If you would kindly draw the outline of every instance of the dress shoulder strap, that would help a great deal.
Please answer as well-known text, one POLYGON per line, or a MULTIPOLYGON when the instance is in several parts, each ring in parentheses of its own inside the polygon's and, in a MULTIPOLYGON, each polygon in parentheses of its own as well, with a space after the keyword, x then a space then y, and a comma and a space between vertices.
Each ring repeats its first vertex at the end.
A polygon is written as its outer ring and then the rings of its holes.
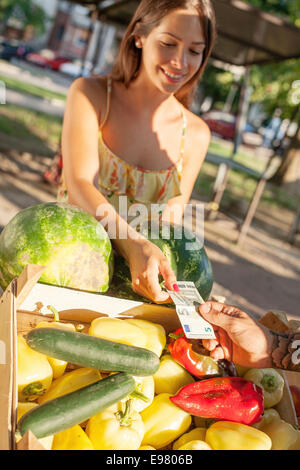
POLYGON ((109 113, 110 105, 110 101, 112 84, 112 80, 110 76, 108 76, 107 79, 107 95, 106 106, 106 110, 104 118, 100 126, 100 129, 102 129, 104 125, 107 120, 109 113))
POLYGON ((182 158, 184 153, 185 141, 186 132, 187 128, 187 119, 183 106, 182 108, 182 122, 183 120, 182 126, 181 139, 180 154, 180 158, 182 158))

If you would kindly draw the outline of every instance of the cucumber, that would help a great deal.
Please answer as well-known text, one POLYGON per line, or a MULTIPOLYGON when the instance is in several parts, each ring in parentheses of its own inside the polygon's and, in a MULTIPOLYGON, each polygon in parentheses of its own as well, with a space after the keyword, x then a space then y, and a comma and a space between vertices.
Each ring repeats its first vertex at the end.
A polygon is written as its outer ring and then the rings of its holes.
POLYGON ((98 369, 105 371, 126 372, 133 375, 140 376, 152 375, 158 370, 160 363, 158 356, 150 350, 120 343, 115 342, 101 338, 95 337, 82 333, 59 329, 51 328, 38 328, 32 330, 25 336, 27 344, 33 349, 48 356, 61 360, 67 361, 80 366, 98 369))
POLYGON ((22 416, 18 424, 18 429, 22 436, 29 430, 38 438, 42 438, 62 431, 81 423, 97 413, 124 398, 134 391, 136 384, 132 376, 122 372, 113 375, 63 396, 58 397, 32 409, 22 416))

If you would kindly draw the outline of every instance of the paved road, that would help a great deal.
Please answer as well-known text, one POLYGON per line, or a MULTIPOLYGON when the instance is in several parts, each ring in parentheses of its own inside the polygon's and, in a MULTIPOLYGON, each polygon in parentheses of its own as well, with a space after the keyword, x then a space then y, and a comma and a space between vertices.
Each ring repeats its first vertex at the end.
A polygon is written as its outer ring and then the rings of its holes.
POLYGON ((12 78, 17 79, 30 84, 56 92, 66 94, 69 87, 73 80, 73 78, 66 77, 59 73, 30 64, 23 61, 15 60, 11 63, 0 59, 0 74, 12 78))
POLYGON ((65 106, 65 102, 58 100, 54 99, 50 100, 38 98, 28 94, 23 94, 19 92, 12 90, 6 89, 6 103, 16 105, 37 111, 45 114, 54 115, 62 117, 64 113, 65 106))
MULTIPOLYGON (((0 60, 0 75, 19 80, 23 82, 66 95, 72 79, 62 77, 54 72, 36 67, 21 61, 17 61, 13 64, 2 60, 0 60)), ((64 101, 57 99, 45 99, 36 97, 29 94, 22 93, 14 90, 6 89, 6 103, 17 105, 40 112, 52 115, 63 116, 65 105, 64 101)))

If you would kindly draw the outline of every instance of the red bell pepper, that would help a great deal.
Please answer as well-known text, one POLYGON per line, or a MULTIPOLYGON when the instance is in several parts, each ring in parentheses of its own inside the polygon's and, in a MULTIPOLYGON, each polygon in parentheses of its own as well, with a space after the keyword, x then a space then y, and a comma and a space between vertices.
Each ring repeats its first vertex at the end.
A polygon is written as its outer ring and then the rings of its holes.
POLYGON ((256 423, 261 419, 264 409, 264 402, 262 389, 253 383, 242 378, 238 377, 217 377, 195 382, 182 387, 176 395, 169 398, 174 404, 191 414, 205 418, 220 420, 232 421, 249 425, 256 423))
POLYGON ((220 374, 220 371, 217 362, 212 359, 211 357, 203 355, 197 353, 192 350, 192 345, 189 341, 185 336, 182 328, 179 329, 169 335, 171 337, 171 341, 168 346, 169 351, 173 359, 181 365, 192 374, 197 377, 201 377, 209 375, 216 375, 220 374))

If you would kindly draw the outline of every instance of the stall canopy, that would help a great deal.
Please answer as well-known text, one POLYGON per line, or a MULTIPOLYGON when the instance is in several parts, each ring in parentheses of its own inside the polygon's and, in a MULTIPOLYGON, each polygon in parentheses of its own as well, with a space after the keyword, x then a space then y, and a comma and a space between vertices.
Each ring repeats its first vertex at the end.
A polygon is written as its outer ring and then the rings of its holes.
MULTIPOLYGON (((213 58, 232 65, 243 66, 276 62, 292 58, 300 58, 300 29, 272 14, 264 12, 243 1, 237 0, 212 0, 216 15, 218 37, 212 54, 213 58)), ((98 16, 102 21, 122 26, 127 26, 139 2, 138 0, 72 0, 75 2, 98 9, 98 16)))

